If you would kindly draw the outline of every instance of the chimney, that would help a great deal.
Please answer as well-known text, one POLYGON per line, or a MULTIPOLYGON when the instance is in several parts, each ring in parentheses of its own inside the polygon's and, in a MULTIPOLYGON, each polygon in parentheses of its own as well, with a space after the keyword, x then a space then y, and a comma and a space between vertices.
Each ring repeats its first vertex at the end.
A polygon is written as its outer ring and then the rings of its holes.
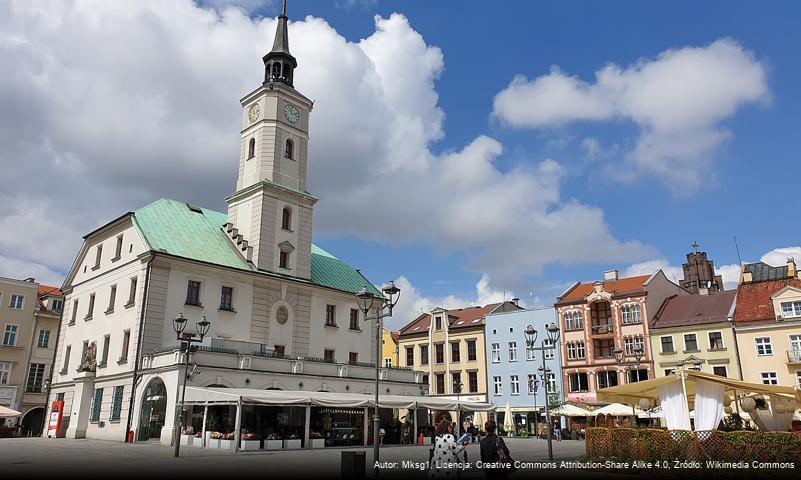
POLYGON ((515 297, 516 298, 512 298, 511 301, 515 306, 519 306, 519 298, 515 297))
POLYGON ((610 280, 617 281, 619 277, 619 273, 617 269, 612 269, 614 270, 609 270, 604 272, 604 280, 610 280))
POLYGON ((791 278, 796 277, 798 272, 797 271, 795 262, 793 257, 789 257, 788 259, 787 257, 787 276, 791 278))

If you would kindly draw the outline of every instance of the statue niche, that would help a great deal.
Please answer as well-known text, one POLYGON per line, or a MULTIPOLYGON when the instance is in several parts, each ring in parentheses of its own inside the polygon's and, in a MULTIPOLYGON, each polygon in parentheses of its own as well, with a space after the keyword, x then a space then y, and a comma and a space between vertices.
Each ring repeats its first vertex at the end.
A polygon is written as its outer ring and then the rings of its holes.
POLYGON ((83 356, 81 366, 81 371, 94 372, 96 371, 96 343, 94 340, 87 348, 83 356))

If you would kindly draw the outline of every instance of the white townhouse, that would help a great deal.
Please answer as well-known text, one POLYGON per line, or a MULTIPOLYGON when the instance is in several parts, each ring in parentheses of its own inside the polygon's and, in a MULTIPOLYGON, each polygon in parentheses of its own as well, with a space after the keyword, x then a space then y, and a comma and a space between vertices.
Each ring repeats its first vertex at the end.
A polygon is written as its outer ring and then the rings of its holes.
MULTIPOLYGON (((366 284, 377 296, 381 293, 357 270, 312 244, 312 212, 317 199, 306 190, 309 115, 313 103, 293 87, 293 72, 297 62, 288 50, 287 17, 281 14, 273 48, 264 58, 265 82, 242 99, 241 148, 236 190, 226 198, 228 213, 217 212, 175 200, 162 199, 123 215, 86 235, 82 247, 64 282, 65 302, 48 405, 57 399, 65 402, 62 435, 123 441, 157 439, 166 444, 173 442, 176 402, 183 376, 182 359, 172 320, 181 313, 189 319, 187 332, 204 316, 212 323, 201 350, 194 354, 187 386, 363 393, 373 393, 375 339, 374 322, 364 322, 355 295, 366 284)), ((414 372, 409 368, 381 367, 381 394, 418 395, 424 392, 414 372)))

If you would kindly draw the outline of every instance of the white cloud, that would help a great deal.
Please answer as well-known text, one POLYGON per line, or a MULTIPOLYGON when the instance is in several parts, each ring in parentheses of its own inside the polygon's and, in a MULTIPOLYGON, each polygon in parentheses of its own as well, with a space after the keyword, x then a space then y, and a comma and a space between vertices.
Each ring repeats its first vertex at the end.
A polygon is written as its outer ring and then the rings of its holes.
POLYGON ((703 47, 687 47, 664 51, 654 59, 643 59, 627 67, 610 64, 596 72, 594 84, 566 74, 554 67, 549 74, 531 80, 519 75, 495 97, 493 115, 511 126, 522 128, 558 127, 576 121, 607 121, 623 119, 633 122, 639 130, 636 146, 625 154, 625 165, 616 165, 610 171, 620 179, 629 180, 643 174, 657 175, 676 193, 692 193, 698 188, 716 150, 731 134, 720 124, 744 105, 769 99, 766 67, 738 43, 730 39, 721 39, 703 47))
MULTIPOLYGON (((241 8, 209 9, 186 0, 169 2, 0 2, 0 63, 6 67, 0 81, 0 166, 6 177, 15 179, 0 192, 0 225, 17 229, 0 234, 0 256, 40 263, 59 273, 67 269, 79 247, 81 234, 164 195, 219 209, 235 184, 241 112, 237 99, 262 83, 261 57, 273 42, 275 19, 251 19, 241 8), (43 251, 32 251, 20 238, 33 238, 43 251)), ((496 288, 512 289, 524 275, 539 274, 550 263, 631 262, 654 253, 637 241, 619 241, 610 232, 601 210, 561 196, 560 183, 566 172, 556 161, 548 159, 502 172, 494 165, 504 147, 492 138, 480 135, 462 149, 435 156, 428 148, 444 136, 444 113, 439 107, 435 82, 445 66, 441 50, 425 42, 402 14, 375 18, 375 32, 357 43, 346 40, 321 18, 290 22, 290 45, 299 63, 294 86, 316 101, 311 120, 309 189, 321 199, 315 210, 316 235, 348 234, 400 244, 421 243, 435 246, 441 252, 466 251, 470 270, 490 275, 496 288)))
POLYGON ((59 287, 63 284, 64 277, 60 272, 54 271, 45 265, 39 263, 22 260, 15 258, 11 258, 0 255, 0 277, 4 277, 16 279, 22 279, 32 277, 39 283, 59 287))
POLYGON ((623 277, 643 275, 650 275, 661 269, 670 280, 678 284, 683 277, 683 272, 681 267, 672 266, 669 261, 663 258, 651 260, 634 264, 628 267, 622 274, 623 277))
POLYGON ((788 259, 792 258, 796 261, 797 265, 801 266, 801 246, 796 246, 792 247, 785 247, 772 250, 761 257, 760 261, 772 266, 782 266, 786 265, 788 259))

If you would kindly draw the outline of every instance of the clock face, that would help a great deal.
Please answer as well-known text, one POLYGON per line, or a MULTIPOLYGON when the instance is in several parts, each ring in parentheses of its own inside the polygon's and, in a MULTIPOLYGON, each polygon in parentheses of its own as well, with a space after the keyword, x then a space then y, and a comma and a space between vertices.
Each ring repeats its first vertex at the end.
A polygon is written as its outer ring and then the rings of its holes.
POLYGON ((292 105, 288 104, 284 108, 284 115, 287 120, 291 123, 297 123, 300 119, 300 113, 297 107, 292 105))
POLYGON ((254 122, 259 118, 260 111, 260 107, 258 103, 254 103, 256 104, 251 105, 248 110, 248 118, 249 122, 253 123, 254 122))

